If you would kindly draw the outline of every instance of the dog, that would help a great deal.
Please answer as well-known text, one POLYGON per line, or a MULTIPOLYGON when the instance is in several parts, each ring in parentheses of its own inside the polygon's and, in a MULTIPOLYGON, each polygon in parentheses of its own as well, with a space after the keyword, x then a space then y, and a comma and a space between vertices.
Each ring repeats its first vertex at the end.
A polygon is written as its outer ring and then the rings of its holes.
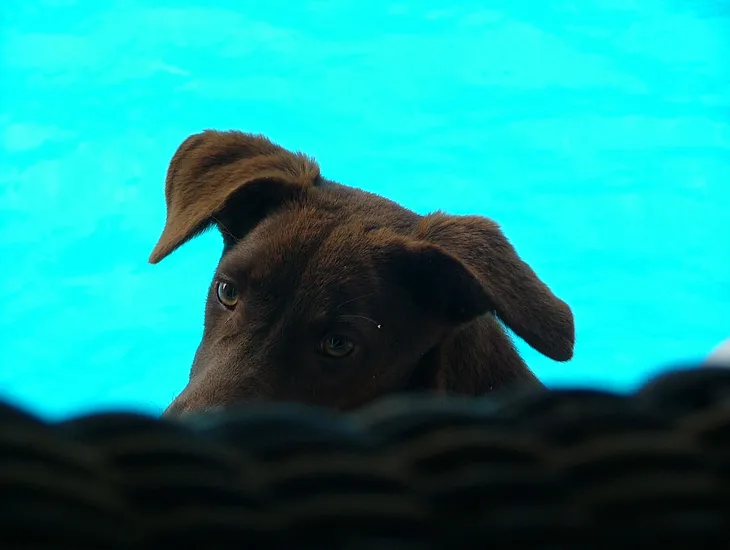
POLYGON ((542 386, 517 352, 502 323, 541 354, 561 363, 573 358, 574 322, 571 308, 554 294, 519 255, 493 220, 478 216, 452 216, 439 211, 423 216, 383 197, 324 178, 316 161, 301 153, 288 151, 263 136, 235 131, 205 130, 184 140, 172 157, 165 182, 166 222, 148 261, 155 265, 185 243, 215 225, 223 236, 223 252, 208 292, 203 335, 193 361, 187 385, 162 415, 177 416, 260 400, 308 403, 347 412, 383 395, 400 392, 431 392, 472 396, 517 384, 542 386))

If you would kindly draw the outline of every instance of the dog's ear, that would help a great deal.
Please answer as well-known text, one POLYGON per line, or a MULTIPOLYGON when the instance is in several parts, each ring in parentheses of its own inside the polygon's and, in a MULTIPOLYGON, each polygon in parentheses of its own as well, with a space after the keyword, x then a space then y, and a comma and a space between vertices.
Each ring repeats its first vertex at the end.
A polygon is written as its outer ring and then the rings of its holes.
POLYGON ((275 207, 313 185, 319 176, 319 169, 316 163, 302 154, 289 152, 262 136, 233 131, 225 132, 207 130, 188 138, 179 146, 170 163, 167 173, 165 191, 167 210, 165 227, 149 259, 150 263, 157 263, 183 244, 216 223, 228 244, 242 237, 275 207))
POLYGON ((479 216, 447 216, 440 212, 423 217, 418 233, 420 238, 438 244, 469 267, 476 274, 500 319, 535 350, 557 361, 566 361, 572 358, 575 338, 574 318, 570 307, 556 296, 528 265, 522 260, 494 221, 479 216))
POLYGON ((390 279, 410 293, 416 303, 421 307, 450 324, 456 325, 468 322, 494 309, 493 303, 476 275, 460 260, 439 246, 428 242, 398 237, 390 239, 380 246, 380 266, 386 270, 390 279))

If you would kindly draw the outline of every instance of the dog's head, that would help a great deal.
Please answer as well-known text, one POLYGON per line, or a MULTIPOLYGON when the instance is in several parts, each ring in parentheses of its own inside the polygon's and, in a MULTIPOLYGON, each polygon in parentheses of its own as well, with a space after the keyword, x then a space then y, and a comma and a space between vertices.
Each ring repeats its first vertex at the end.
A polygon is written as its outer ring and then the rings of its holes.
MULTIPOLYGON (((214 224, 224 237, 224 250, 208 293, 204 334, 193 363, 188 385, 168 410, 177 414, 258 399, 308 402, 344 409, 361 405, 384 393, 406 389, 427 356, 431 365, 449 364, 449 358, 439 357, 438 345, 468 324, 490 313, 500 317, 536 349, 557 360, 568 360, 573 352, 573 322, 569 307, 555 297, 518 257, 494 223, 485 218, 436 215, 422 217, 386 199, 322 179, 317 163, 301 154, 289 152, 261 136, 232 132, 206 131, 186 139, 172 158, 166 180, 167 221, 149 262, 156 263, 214 224)), ((514 379, 525 378, 525 372, 514 372, 514 379)), ((516 369, 528 369, 520 360, 516 369)))

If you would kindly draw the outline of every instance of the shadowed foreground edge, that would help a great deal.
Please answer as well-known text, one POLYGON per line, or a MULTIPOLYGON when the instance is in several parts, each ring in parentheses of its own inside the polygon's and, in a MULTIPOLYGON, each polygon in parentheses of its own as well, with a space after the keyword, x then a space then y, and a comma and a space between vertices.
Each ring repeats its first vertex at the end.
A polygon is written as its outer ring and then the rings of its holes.
POLYGON ((348 414, 305 405, 270 404, 194 416, 180 422, 124 412, 105 412, 49 424, 10 405, 0 405, 0 503, 0 547, 151 548, 166 544, 210 548, 440 548, 488 546, 494 548, 615 547, 642 534, 688 548, 711 547, 730 533, 730 368, 690 365, 649 380, 633 394, 621 394, 585 388, 496 393, 484 398, 449 398, 429 396, 393 396, 348 414))

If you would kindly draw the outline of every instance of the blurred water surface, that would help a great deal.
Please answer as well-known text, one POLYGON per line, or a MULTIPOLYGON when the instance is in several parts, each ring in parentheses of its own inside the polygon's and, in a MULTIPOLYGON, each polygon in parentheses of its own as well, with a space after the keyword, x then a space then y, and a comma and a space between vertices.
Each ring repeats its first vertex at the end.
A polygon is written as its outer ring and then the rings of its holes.
POLYGON ((570 364, 556 364, 518 343, 537 373, 551 386, 578 383, 628 390, 671 361, 702 357, 730 333, 730 16, 727 2, 694 0, 592 0, 370 1, 178 1, 4 0, 0 32, 0 395, 52 416, 118 406, 158 412, 183 385, 202 330, 203 299, 222 245, 216 233, 205 234, 154 268, 145 262, 164 222, 163 180, 171 154, 186 136, 207 127, 263 132, 280 144, 315 155, 327 177, 385 195, 423 213, 434 209, 488 215, 500 223, 521 254, 574 310, 577 324, 576 356, 570 364))

